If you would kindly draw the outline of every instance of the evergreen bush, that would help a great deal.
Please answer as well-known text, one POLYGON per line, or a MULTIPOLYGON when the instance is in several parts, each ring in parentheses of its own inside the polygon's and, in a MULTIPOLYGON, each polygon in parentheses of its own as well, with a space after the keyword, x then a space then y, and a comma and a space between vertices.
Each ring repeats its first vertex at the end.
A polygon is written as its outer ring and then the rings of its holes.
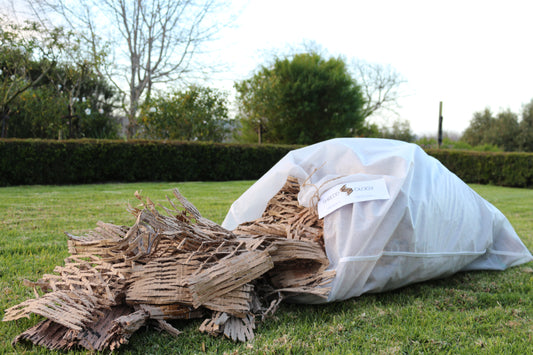
MULTIPOLYGON (((56 185, 113 182, 158 181, 212 181, 251 180, 259 178, 291 150, 299 147, 286 145, 227 144, 194 142, 132 140, 128 141, 112 140, 65 140, 5 139, 0 141, 0 186, 47 184, 56 185)), ((432 155, 467 183, 475 183, 517 187, 533 187, 533 153, 480 152, 476 151, 435 149, 427 149, 428 154, 432 155)))

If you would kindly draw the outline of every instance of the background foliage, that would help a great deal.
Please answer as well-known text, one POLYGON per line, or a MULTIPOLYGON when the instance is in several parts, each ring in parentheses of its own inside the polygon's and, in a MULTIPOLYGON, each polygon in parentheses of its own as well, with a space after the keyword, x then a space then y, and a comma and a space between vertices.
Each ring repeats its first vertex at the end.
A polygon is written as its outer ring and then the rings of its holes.
POLYGON ((518 115, 508 110, 501 111, 495 116, 490 109, 486 108, 482 111, 474 113, 473 117, 468 128, 463 133, 462 140, 473 146, 483 145, 487 144, 497 146, 506 151, 524 151, 533 152, 533 99, 528 104, 524 105, 521 115, 521 120, 518 119, 518 115))
POLYGON ((88 137, 95 138, 118 138, 118 123, 113 114, 115 99, 115 92, 106 80, 94 72, 94 64, 88 61, 75 33, 66 31, 61 28, 47 29, 34 22, 28 22, 23 25, 13 24, 7 19, 0 16, 0 38, 2 46, 0 48, 0 112, 2 128, 2 137, 37 138, 55 139, 88 137))
POLYGON ((222 92, 208 87, 191 86, 185 91, 176 90, 161 94, 144 102, 141 112, 140 121, 142 129, 139 135, 144 138, 155 139, 166 139, 190 141, 204 141, 221 142, 230 134, 230 125, 228 118, 227 98, 222 92))
POLYGON ((68 82, 63 85, 57 84, 50 80, 44 80, 43 84, 30 88, 18 96, 13 102, 11 106, 9 133, 13 137, 28 138, 62 139, 69 138, 118 138, 119 125, 112 113, 113 107, 112 102, 114 93, 106 83, 95 76, 86 76, 77 91, 77 96, 73 96, 68 90, 70 84, 68 82))
MULTIPOLYGON (((98 50, 87 45, 87 32, 68 31, 60 27, 45 27, 37 22, 15 23, 0 15, 0 137, 59 139, 87 138, 114 139, 125 136, 149 139, 224 142, 247 142, 297 144, 309 144, 336 137, 374 137, 395 139, 417 143, 424 147, 436 147, 435 137, 417 137, 412 131, 407 118, 397 117, 380 125, 371 118, 375 112, 386 110, 392 112, 402 94, 398 87, 406 80, 392 68, 360 62, 352 68, 343 58, 329 57, 312 48, 278 57, 245 80, 235 83, 237 111, 233 109, 226 93, 207 87, 194 85, 159 91, 152 90, 152 84, 169 77, 178 78, 182 73, 159 72, 157 79, 145 69, 142 83, 131 77, 131 96, 135 102, 128 102, 126 90, 118 85, 114 76, 105 73, 110 63, 106 61, 105 43, 98 43, 98 50)), ((533 152, 533 99, 518 114, 506 109, 494 114, 489 108, 474 113, 469 126, 462 135, 448 136, 442 148, 484 151, 516 151, 533 152)), ((215 10, 208 1, 203 3, 205 12, 215 10)), ((87 25, 93 19, 82 17, 77 19, 87 25)), ((147 13, 154 11, 148 6, 141 9, 147 13)), ((155 23, 143 23, 151 28, 158 27, 155 23)), ((167 6, 182 6, 168 1, 167 6)), ((187 58, 192 59, 192 53, 187 53, 187 58)))
POLYGON ((264 67, 250 79, 236 84, 241 123, 246 132, 242 135, 248 139, 255 134, 256 140, 273 143, 308 144, 314 143, 331 138, 345 136, 353 136, 364 120, 362 113, 363 98, 360 87, 350 75, 343 60, 339 58, 324 59, 317 53, 295 54, 292 58, 276 59, 272 67, 264 67))
MULTIPOLYGON (((0 186, 38 184, 71 184, 118 181, 122 182, 139 181, 218 181, 256 179, 260 177, 291 150, 301 147, 292 145, 261 145, 227 144, 169 141, 171 142, 153 141, 73 140, 62 141, 9 139, 0 141, 0 186)), ((533 187, 533 153, 480 152, 461 150, 428 149, 427 152, 439 160, 449 169, 466 182, 521 187, 533 187)))

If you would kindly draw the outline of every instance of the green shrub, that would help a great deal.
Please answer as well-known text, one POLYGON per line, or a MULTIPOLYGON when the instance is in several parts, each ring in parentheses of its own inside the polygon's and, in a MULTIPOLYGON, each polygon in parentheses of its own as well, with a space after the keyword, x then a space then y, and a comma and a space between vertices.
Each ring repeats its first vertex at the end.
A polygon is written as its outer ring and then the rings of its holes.
MULTIPOLYGON (((107 182, 168 181, 218 181, 258 179, 292 149, 299 146, 277 145, 253 145, 188 142, 170 142, 154 141, 68 140, 64 141, 8 139, 0 141, 0 186, 39 184, 77 184, 107 182)), ((533 153, 513 153, 436 149, 425 150, 440 161, 465 182, 520 187, 533 187, 533 153)))
POLYGON ((65 141, 8 139, 0 141, 0 186, 36 184, 75 184, 116 181, 122 182, 145 181, 217 181, 257 179, 261 176, 294 147, 276 145, 245 145, 181 142, 85 140, 69 140, 65 141))
POLYGON ((426 152, 434 157, 464 181, 468 183, 490 184, 503 186, 520 187, 533 187, 533 153, 514 153, 449 150, 428 149, 426 152))
MULTIPOLYGON (((441 149, 456 149, 467 150, 480 151, 501 152, 504 150, 496 145, 489 144, 485 144, 474 146, 472 146, 468 143, 462 140, 456 140, 444 137, 441 145, 441 149)), ((437 149, 438 147, 437 138, 423 137, 414 142, 426 150, 437 149)))

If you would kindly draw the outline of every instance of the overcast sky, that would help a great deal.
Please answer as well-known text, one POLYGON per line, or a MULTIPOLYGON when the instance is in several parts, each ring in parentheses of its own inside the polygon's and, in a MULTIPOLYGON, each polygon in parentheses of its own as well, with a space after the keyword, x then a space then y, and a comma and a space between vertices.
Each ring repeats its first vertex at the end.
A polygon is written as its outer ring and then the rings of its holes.
POLYGON ((406 96, 400 101, 399 118, 409 120, 413 131, 418 134, 437 134, 439 101, 443 101, 444 130, 461 133, 468 125, 473 113, 489 106, 495 113, 508 108, 517 113, 521 112, 522 105, 533 99, 533 0, 482 1, 472 0, 423 1, 405 0, 267 0, 236 0, 238 6, 246 4, 233 29, 224 32, 225 49, 223 57, 233 66, 226 78, 238 80, 250 77, 260 64, 265 64, 265 53, 282 50, 299 45, 304 41, 314 41, 333 55, 392 66, 408 81, 403 90, 406 96))

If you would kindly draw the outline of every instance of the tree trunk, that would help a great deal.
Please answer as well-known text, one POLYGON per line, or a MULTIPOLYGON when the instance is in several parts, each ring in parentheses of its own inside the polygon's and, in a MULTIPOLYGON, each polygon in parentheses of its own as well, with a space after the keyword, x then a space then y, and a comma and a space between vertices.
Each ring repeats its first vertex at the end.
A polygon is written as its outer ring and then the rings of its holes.
POLYGON ((1 133, 0 138, 7 138, 8 125, 9 115, 8 113, 4 111, 1 115, 1 122, 2 120, 1 127, 1 133))

